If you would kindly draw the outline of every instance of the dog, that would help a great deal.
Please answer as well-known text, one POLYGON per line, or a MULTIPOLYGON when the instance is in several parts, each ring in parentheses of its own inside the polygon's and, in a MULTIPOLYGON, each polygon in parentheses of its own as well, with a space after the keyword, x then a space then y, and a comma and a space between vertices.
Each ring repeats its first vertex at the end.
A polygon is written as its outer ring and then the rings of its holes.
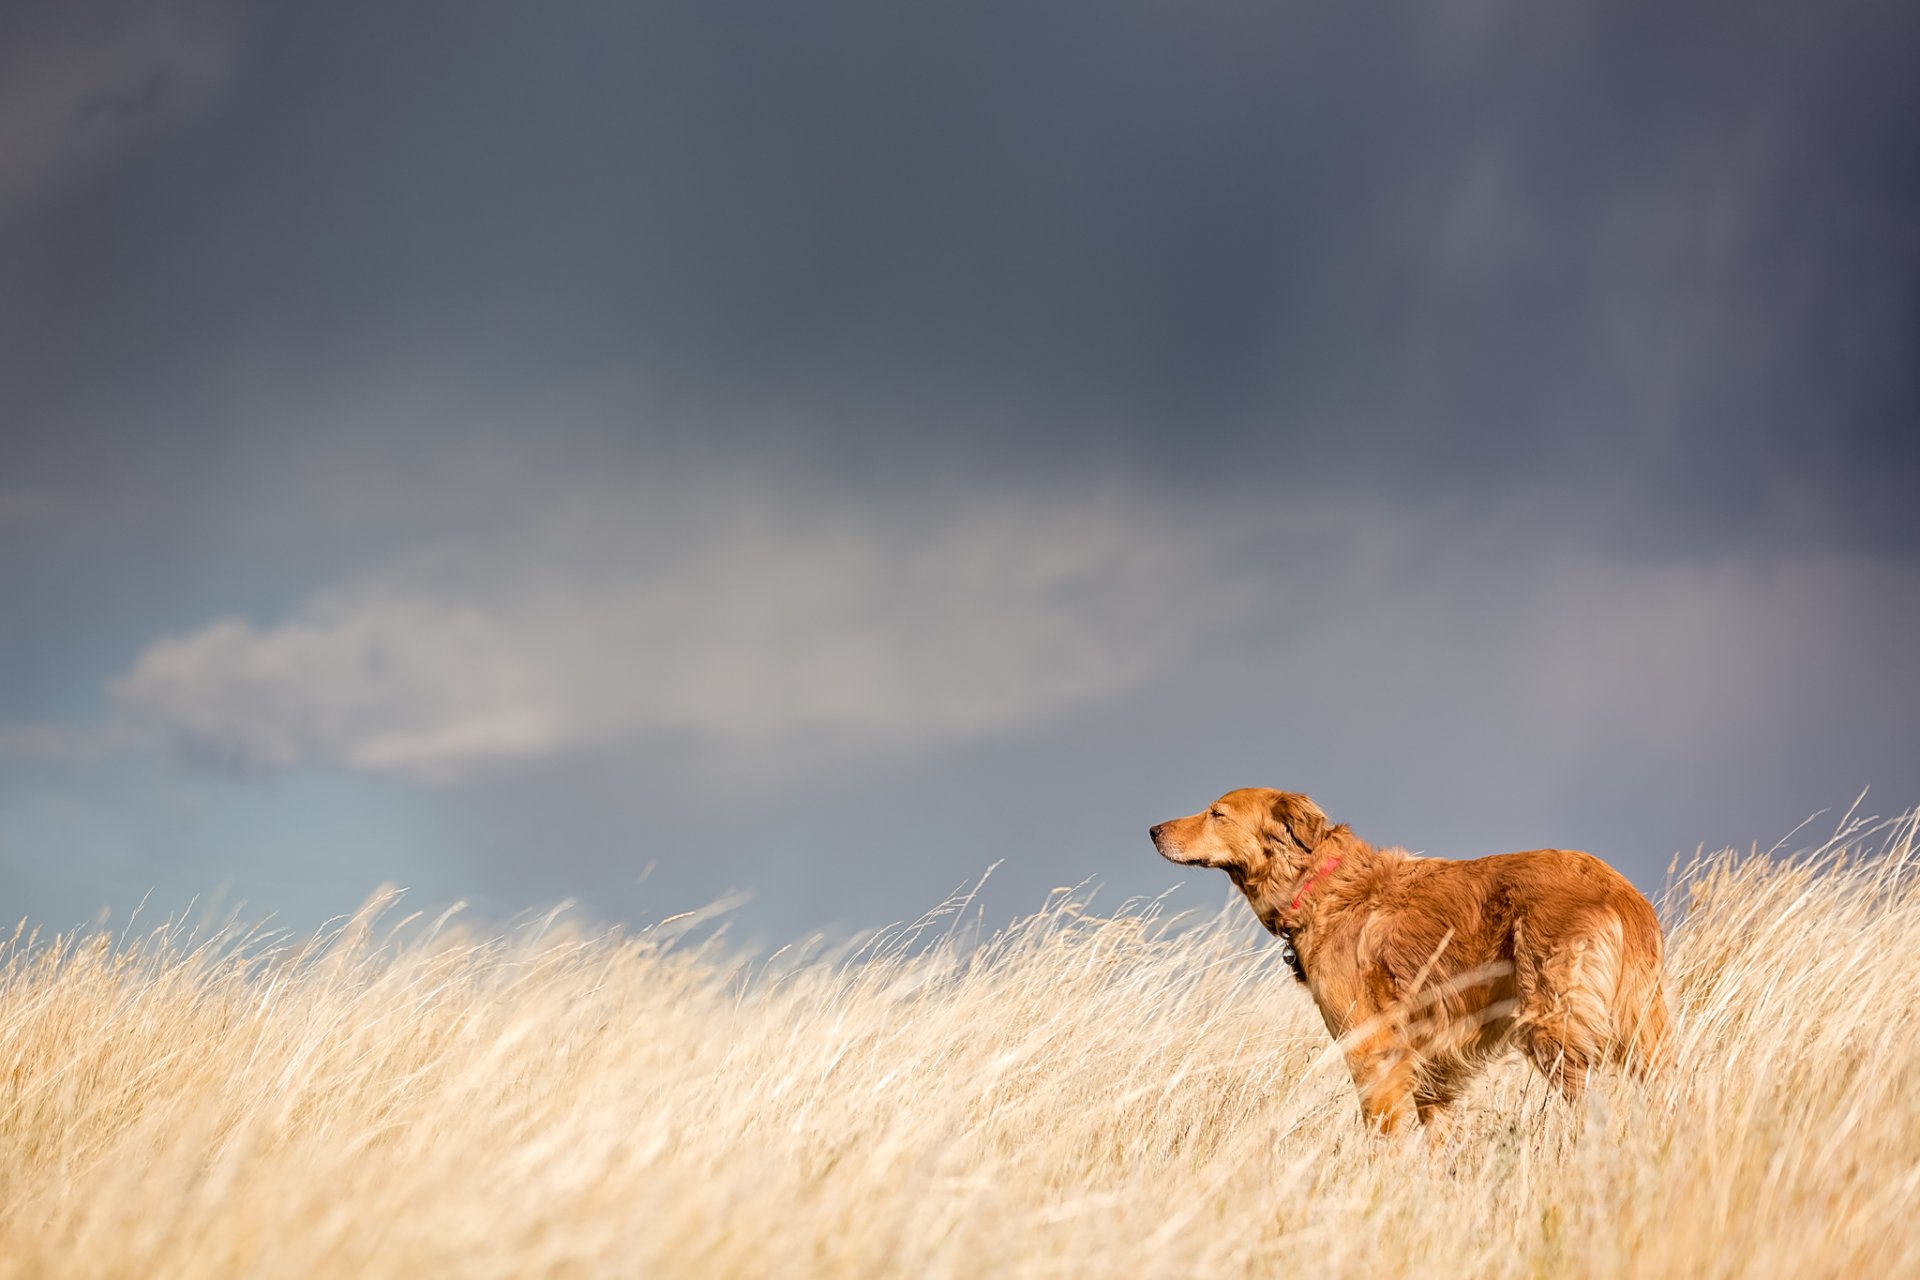
POLYGON ((1372 847, 1301 794, 1254 787, 1231 791, 1200 812, 1151 827, 1157 852, 1176 864, 1224 869, 1265 927, 1290 945, 1295 973, 1311 994, 1330 1033, 1342 1044, 1366 1125, 1381 1133, 1397 1133, 1416 1117, 1435 1146, 1444 1141, 1455 1103, 1481 1067, 1515 1048, 1568 1100, 1579 1100, 1592 1067, 1617 1066, 1643 1078, 1669 1065, 1671 1035, 1662 980, 1662 933, 1654 908, 1621 874, 1588 853, 1550 848, 1454 862, 1372 847))

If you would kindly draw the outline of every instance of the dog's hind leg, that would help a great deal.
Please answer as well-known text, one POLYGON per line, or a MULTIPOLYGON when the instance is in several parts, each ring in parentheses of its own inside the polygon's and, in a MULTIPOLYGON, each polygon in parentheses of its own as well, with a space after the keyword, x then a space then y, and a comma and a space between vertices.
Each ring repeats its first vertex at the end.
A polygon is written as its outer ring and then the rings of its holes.
POLYGON ((1571 1102, 1583 1094, 1591 1067, 1605 1061, 1616 1038, 1611 1011, 1611 998, 1620 964, 1620 929, 1616 919, 1585 937, 1557 949, 1537 964, 1516 965, 1515 1043, 1555 1089, 1571 1102))
POLYGON ((1554 1089, 1570 1102, 1579 1102, 1586 1086, 1591 1059, 1581 1046, 1569 1043, 1563 1036, 1546 1027, 1529 1024, 1520 1029, 1519 1040, 1522 1052, 1554 1089))
POLYGON ((1450 1074, 1423 1078, 1416 1086, 1413 1097, 1416 1114, 1424 1129, 1429 1150, 1437 1150, 1444 1147, 1453 1128, 1455 1117, 1454 1107, 1464 1088, 1465 1080, 1450 1074))
POLYGON ((1674 1064, 1673 1038, 1670 1019, 1658 969, 1658 955, 1650 959, 1631 957, 1624 967, 1616 1004, 1623 1012, 1621 1032, 1613 1046, 1612 1060, 1643 1082, 1665 1074, 1674 1064))

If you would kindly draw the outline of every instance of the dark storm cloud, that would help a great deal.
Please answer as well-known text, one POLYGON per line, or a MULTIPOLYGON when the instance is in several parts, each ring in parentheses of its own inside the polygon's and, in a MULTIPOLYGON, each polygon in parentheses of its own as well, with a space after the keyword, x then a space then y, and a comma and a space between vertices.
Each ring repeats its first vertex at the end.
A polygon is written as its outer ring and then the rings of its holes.
POLYGON ((75 178, 156 129, 191 118, 222 83, 239 27, 228 0, 108 0, 83 6, 40 0, 21 0, 0 12, 0 268, 7 267, 19 221, 54 204, 75 178))
MULTIPOLYGON (((1915 18, 1901 6, 1329 7, 766 4, 370 6, 289 7, 259 29, 217 126, 172 133, 33 228, 34 261, 8 330, 16 421, 49 433, 142 419, 217 452, 235 430, 231 385, 248 377, 323 390, 398 351, 484 388, 626 371, 645 392, 644 444, 749 450, 798 427, 823 463, 888 472, 940 460, 1049 470, 1146 469, 1201 490, 1251 475, 1471 496, 1534 485, 1586 536, 1650 548, 1808 538, 1911 548, 1920 254, 1915 18), (123 374, 109 385, 82 375, 105 361, 123 374)), ((149 445, 138 474, 190 469, 149 445)), ((141 80, 89 100, 132 101, 141 80)))

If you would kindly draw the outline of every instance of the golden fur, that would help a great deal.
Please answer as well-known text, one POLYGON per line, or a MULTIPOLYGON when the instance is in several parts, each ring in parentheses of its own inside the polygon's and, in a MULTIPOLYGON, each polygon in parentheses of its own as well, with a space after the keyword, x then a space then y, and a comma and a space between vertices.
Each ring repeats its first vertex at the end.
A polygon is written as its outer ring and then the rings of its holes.
POLYGON ((1443 1135, 1452 1106, 1474 1074, 1496 1055, 1517 1048, 1567 1098, 1578 1098, 1591 1067, 1616 1064, 1641 1075, 1667 1062, 1669 1029, 1661 977, 1662 937, 1655 910, 1623 876, 1587 853, 1549 848, 1454 862, 1370 847, 1343 824, 1334 826, 1307 796, 1268 789, 1241 789, 1224 795, 1205 811, 1157 825, 1151 832, 1157 850, 1172 862, 1225 869, 1268 930, 1291 941, 1301 974, 1331 1034, 1342 1041, 1366 1122, 1391 1133, 1416 1115, 1435 1141, 1443 1135))

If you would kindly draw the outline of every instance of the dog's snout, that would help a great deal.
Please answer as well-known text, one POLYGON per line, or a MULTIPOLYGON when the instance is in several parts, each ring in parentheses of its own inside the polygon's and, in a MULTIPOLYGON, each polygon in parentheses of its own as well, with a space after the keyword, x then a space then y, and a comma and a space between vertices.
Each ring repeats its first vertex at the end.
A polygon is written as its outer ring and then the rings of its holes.
POLYGON ((1162 823, 1154 825, 1150 829, 1150 838, 1157 844, 1165 828, 1166 824, 1162 823))

